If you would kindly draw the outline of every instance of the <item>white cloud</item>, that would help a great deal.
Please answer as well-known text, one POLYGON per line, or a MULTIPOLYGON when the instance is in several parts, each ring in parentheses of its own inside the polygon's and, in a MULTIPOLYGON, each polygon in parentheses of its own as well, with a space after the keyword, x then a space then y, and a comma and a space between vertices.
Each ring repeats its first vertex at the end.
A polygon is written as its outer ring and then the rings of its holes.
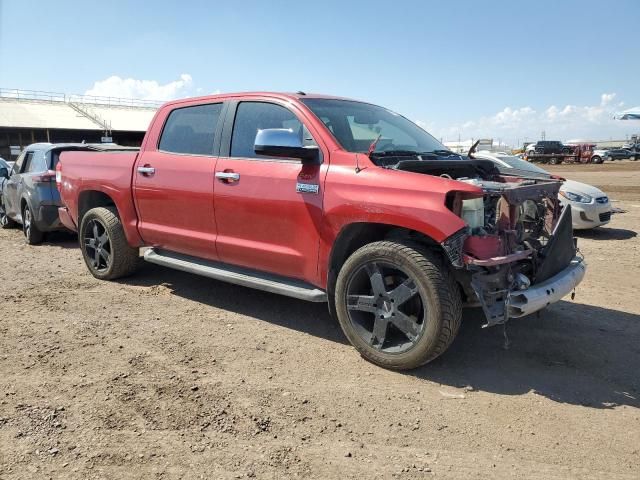
POLYGON ((606 106, 610 104, 616 96, 616 93, 603 93, 601 96, 601 106, 606 106))
POLYGON ((624 103, 616 100, 616 93, 603 93, 600 97, 599 102, 593 105, 566 105, 562 106, 552 105, 538 111, 529 106, 521 107, 506 107, 493 115, 465 121, 445 127, 432 122, 418 122, 431 127, 429 131, 437 137, 445 140, 452 140, 474 138, 490 138, 506 140, 513 145, 523 141, 539 139, 543 130, 547 139, 565 140, 572 138, 584 138, 594 140, 602 140, 611 138, 624 139, 626 135, 636 132, 640 126, 635 122, 615 121, 613 117, 624 103))
POLYGON ((123 78, 114 75, 104 80, 96 81, 91 89, 86 91, 85 95, 129 98, 149 100, 169 100, 188 96, 189 90, 193 82, 191 75, 185 73, 181 75, 179 79, 163 84, 153 80, 140 80, 132 78, 123 78))

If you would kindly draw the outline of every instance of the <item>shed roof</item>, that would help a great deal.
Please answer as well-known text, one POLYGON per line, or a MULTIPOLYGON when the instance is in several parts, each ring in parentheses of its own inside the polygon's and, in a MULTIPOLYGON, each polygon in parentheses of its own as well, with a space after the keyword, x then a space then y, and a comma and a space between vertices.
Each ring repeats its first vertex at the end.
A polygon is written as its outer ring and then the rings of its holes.
POLYGON ((0 98, 0 126, 6 127, 23 128, 53 128, 87 130, 101 130, 99 126, 88 118, 75 110, 67 104, 63 102, 48 102, 30 101, 0 98))
POLYGON ((29 100, 0 97, 0 127, 25 128, 38 128, 84 130, 104 130, 107 124, 113 131, 145 131, 157 109, 144 107, 115 107, 58 101, 47 101, 29 100))
POLYGON ((110 127, 111 130, 118 131, 146 131, 152 119, 156 112, 156 109, 150 108, 126 107, 112 107, 97 105, 91 105, 83 104, 78 106, 91 115, 106 122, 110 127))

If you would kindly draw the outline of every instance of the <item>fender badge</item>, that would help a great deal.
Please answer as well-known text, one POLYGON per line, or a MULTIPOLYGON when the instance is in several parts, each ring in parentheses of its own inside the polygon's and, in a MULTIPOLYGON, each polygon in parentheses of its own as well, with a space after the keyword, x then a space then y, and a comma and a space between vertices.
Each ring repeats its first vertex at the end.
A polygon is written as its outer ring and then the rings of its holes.
POLYGON ((296 192, 299 193, 309 193, 318 194, 319 190, 319 185, 317 184, 310 184, 297 182, 296 187, 296 192))

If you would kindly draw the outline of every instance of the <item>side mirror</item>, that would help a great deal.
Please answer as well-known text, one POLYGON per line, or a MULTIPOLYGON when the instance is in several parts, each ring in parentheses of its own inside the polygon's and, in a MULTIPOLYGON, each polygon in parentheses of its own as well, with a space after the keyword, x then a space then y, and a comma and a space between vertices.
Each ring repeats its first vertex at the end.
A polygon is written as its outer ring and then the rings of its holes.
POLYGON ((0 177, 9 179, 9 173, 7 168, 5 167, 1 167, 0 170, 0 177))
POLYGON ((254 151, 258 154, 267 156, 299 159, 305 164, 316 164, 320 163, 320 154, 318 146, 304 146, 300 137, 290 129, 275 128, 258 130, 254 144, 254 151))

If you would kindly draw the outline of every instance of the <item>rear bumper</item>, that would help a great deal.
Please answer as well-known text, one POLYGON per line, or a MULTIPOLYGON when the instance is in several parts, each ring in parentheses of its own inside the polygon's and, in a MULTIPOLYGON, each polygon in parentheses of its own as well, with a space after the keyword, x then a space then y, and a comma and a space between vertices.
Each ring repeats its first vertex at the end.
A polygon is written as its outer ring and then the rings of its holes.
POLYGON ((551 304, 560 300, 574 289, 583 279, 586 272, 586 264, 581 258, 575 257, 565 269, 545 281, 530 287, 525 290, 513 291, 509 294, 507 305, 509 318, 519 318, 536 312, 551 304))
POLYGON ((54 205, 40 205, 37 211, 37 215, 34 220, 37 227, 42 231, 49 231, 62 230, 65 228, 59 219, 58 210, 58 206, 54 205))
POLYGON ((68 229, 74 232, 77 232, 77 227, 74 222, 66 207, 58 207, 58 214, 61 224, 65 226, 68 229))

